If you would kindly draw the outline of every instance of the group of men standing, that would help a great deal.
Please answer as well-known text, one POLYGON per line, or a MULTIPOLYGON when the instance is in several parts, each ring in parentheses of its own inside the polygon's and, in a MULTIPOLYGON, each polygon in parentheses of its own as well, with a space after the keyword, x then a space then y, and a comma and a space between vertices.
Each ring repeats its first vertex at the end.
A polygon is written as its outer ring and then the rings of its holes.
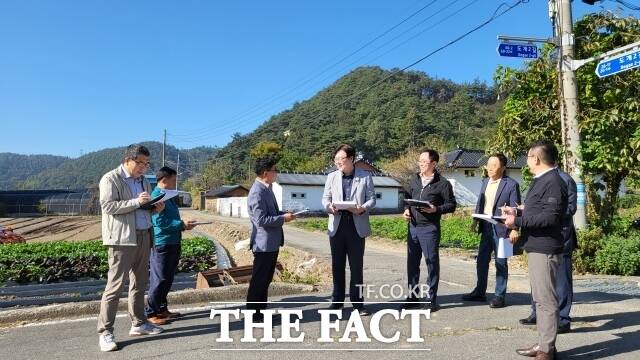
MULTIPOLYGON (((494 224, 482 221, 475 227, 481 236, 477 260, 477 284, 472 292, 463 296, 464 301, 486 301, 486 294, 491 253, 495 254, 496 278, 495 293, 489 304, 492 309, 506 307, 508 271, 507 258, 498 258, 499 241, 509 241, 514 245, 516 253, 523 247, 527 250, 532 292, 532 314, 519 322, 523 324, 537 324, 539 335, 537 345, 517 350, 518 354, 543 359, 552 359, 555 354, 556 333, 570 331, 570 310, 572 298, 571 253, 577 243, 572 221, 576 208, 576 185, 570 176, 557 168, 558 152, 556 146, 547 141, 540 141, 531 145, 527 155, 527 165, 534 176, 525 200, 522 205, 519 184, 506 174, 507 158, 500 153, 489 156, 486 168, 488 176, 483 181, 475 212, 502 218, 504 223, 494 224)), ((322 201, 325 211, 329 214, 328 230, 332 261, 333 289, 329 309, 342 309, 345 298, 345 267, 348 260, 351 274, 349 293, 353 309, 365 317, 370 312, 365 308, 362 291, 365 239, 370 233, 369 214, 375 206, 375 191, 370 173, 354 167, 355 150, 351 145, 342 144, 334 152, 335 170, 327 176, 322 201), (335 203, 354 201, 353 207, 339 209, 335 203)), ((427 307, 433 312, 439 309, 437 298, 439 278, 439 248, 441 233, 440 221, 443 214, 455 212, 456 202, 451 183, 438 172, 439 153, 435 150, 427 149, 421 152, 418 161, 420 171, 410 178, 409 198, 423 202, 416 206, 406 205, 403 217, 408 221, 407 260, 408 296, 401 308, 427 307), (423 255, 428 269, 427 292, 423 299, 419 294, 420 263, 423 255)), ((280 210, 270 187, 277 171, 274 159, 264 165, 260 159, 255 172, 258 176, 249 194, 249 212, 253 228, 252 241, 256 264, 261 264, 265 255, 270 265, 263 270, 255 266, 248 297, 248 305, 258 310, 265 308, 251 305, 255 300, 266 302, 268 289, 277 257, 277 248, 283 245, 284 239, 281 227, 285 222, 295 219, 295 215, 280 210), (255 244, 272 244, 263 247, 255 244)))
POLYGON ((484 178, 475 212, 496 217, 504 217, 504 223, 493 224, 485 221, 478 223, 481 236, 477 260, 477 284, 472 292, 461 297, 466 301, 486 301, 488 269, 492 251, 495 255, 496 279, 495 296, 490 302, 490 308, 506 307, 506 294, 508 274, 507 258, 498 258, 499 242, 508 240, 515 246, 514 253, 523 246, 528 254, 528 263, 532 294, 531 314, 519 322, 524 325, 537 324, 539 335, 538 343, 528 348, 518 349, 517 354, 544 359, 554 358, 556 352, 555 343, 557 334, 570 331, 570 312, 573 294, 571 253, 578 244, 572 218, 576 211, 576 184, 571 176, 557 168, 558 152, 556 146, 547 141, 539 141, 532 144, 527 154, 527 165, 534 176, 523 205, 520 201, 519 184, 505 174, 507 159, 501 154, 490 155, 487 165, 488 178, 484 178))
POLYGON ((98 319, 99 346, 102 351, 113 351, 118 349, 113 330, 120 297, 127 279, 129 283, 128 302, 128 312, 132 325, 129 331, 130 336, 158 334, 164 330, 157 325, 163 325, 179 317, 179 313, 168 311, 167 296, 171 288, 181 252, 181 232, 195 227, 194 222, 181 220, 177 204, 174 199, 152 204, 152 200, 168 189, 176 189, 177 171, 168 167, 162 167, 157 173, 158 186, 153 190, 144 175, 150 164, 150 151, 143 145, 130 145, 126 150, 120 166, 104 175, 101 179, 99 185, 102 216, 102 242, 108 249, 108 266, 107 283, 102 296, 100 312, 98 319), (148 284, 149 288, 146 304, 144 295, 148 284))
MULTIPOLYGON (((519 184, 506 174, 507 158, 500 153, 489 156, 486 169, 488 177, 483 180, 475 212, 502 218, 504 223, 493 224, 482 220, 477 228, 481 235, 477 261, 477 283, 472 292, 463 296, 464 301, 485 301, 491 253, 495 253, 496 287, 490 308, 506 307, 508 271, 507 259, 497 257, 499 242, 510 241, 517 249, 523 246, 527 252, 532 294, 532 313, 520 323, 538 325, 539 340, 534 346, 517 350, 518 354, 544 359, 554 358, 556 333, 569 331, 572 296, 571 253, 577 244, 571 216, 576 212, 576 185, 571 177, 557 168, 558 151, 551 142, 540 141, 531 145, 527 155, 527 165, 534 176, 523 205, 521 201, 519 184)), ((182 221, 175 203, 170 201, 146 205, 152 197, 166 189, 175 188, 175 170, 164 167, 157 174, 159 185, 151 194, 150 185, 143 175, 149 164, 149 151, 142 145, 131 145, 127 149, 121 165, 103 176, 100 182, 103 240, 109 251, 109 272, 98 321, 99 343, 103 352, 117 349, 113 329, 118 302, 125 280, 129 279, 129 314, 132 324, 129 335, 160 334, 162 325, 179 315, 167 309, 166 297, 171 287, 180 254, 181 231, 193 228, 194 223, 182 221), (144 292, 151 274, 148 300, 145 307, 144 292)), ((322 205, 329 216, 328 223, 329 245, 331 250, 333 287, 330 309, 343 309, 346 294, 345 269, 348 260, 351 274, 349 294, 353 309, 363 316, 369 315, 362 295, 365 239, 370 233, 369 215, 377 203, 371 174, 355 167, 355 148, 344 143, 333 152, 336 170, 328 175, 322 197, 322 205), (337 203, 352 205, 338 207, 337 203)), ((420 171, 410 178, 409 198, 422 202, 418 206, 406 205, 403 216, 408 223, 407 252, 407 278, 409 295, 401 308, 425 307, 433 312, 439 309, 437 298, 440 268, 439 263, 440 225, 441 215, 456 211, 456 202, 451 183, 438 172, 439 153, 427 148, 418 157, 420 171), (420 265, 423 255, 428 269, 427 292, 423 297, 419 291, 420 265)), ((280 248, 284 243, 283 224, 296 218, 295 214, 280 209, 271 187, 277 177, 276 158, 264 157, 255 162, 256 177, 248 196, 248 210, 252 226, 250 248, 254 255, 254 264, 247 297, 247 308, 255 310, 253 321, 261 323, 280 248)))

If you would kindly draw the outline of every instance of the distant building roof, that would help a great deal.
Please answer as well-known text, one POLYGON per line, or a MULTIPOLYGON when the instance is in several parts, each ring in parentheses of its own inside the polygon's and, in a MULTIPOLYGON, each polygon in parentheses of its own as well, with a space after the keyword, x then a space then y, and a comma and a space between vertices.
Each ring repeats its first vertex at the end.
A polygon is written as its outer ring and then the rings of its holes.
MULTIPOLYGON (((372 162, 359 156, 353 164, 358 168, 362 168, 371 172, 372 175, 385 175, 383 171, 372 162)), ((327 174, 332 172, 337 169, 334 163, 322 171, 322 173, 327 174)))
POLYGON ((245 187, 246 186, 240 185, 224 185, 214 189, 210 190, 206 192, 205 192, 204 196, 207 197, 228 197, 227 193, 228 194, 238 189, 243 189, 248 192, 250 190, 245 187))
MULTIPOLYGON (((477 168, 486 165, 488 159, 486 153, 482 150, 458 148, 444 154, 447 168, 477 168)), ((508 159, 507 168, 512 169, 522 169, 526 164, 526 155, 520 155, 513 161, 512 159, 508 159)))
MULTIPOLYGON (((324 186, 327 178, 327 174, 318 174, 294 173, 280 172, 278 174, 276 182, 281 185, 290 185, 313 186, 324 186)), ((387 187, 402 188, 402 185, 398 181, 391 177, 387 176, 383 176, 373 175, 372 178, 375 187, 387 187)))

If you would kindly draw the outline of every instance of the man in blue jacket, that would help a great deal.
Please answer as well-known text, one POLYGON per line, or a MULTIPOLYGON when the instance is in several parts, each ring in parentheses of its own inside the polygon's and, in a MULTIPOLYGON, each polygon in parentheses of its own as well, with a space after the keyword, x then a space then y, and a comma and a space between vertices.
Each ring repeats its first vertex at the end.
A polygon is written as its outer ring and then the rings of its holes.
MULTIPOLYGON (((175 197, 165 201, 164 211, 153 214, 152 221, 154 232, 154 244, 151 250, 150 261, 150 284, 145 311, 149 322, 156 325, 161 325, 180 316, 180 314, 168 311, 167 297, 172 285, 177 268, 181 252, 182 231, 191 229, 195 226, 193 221, 182 222, 175 197)), ((176 191, 177 171, 169 167, 163 167, 155 174, 159 185, 153 190, 151 198, 154 198, 164 192, 176 191)))
MULTIPOLYGON (((518 239, 518 233, 516 229, 510 230, 503 225, 495 225, 485 221, 480 221, 478 231, 481 235, 477 259, 477 285, 472 292, 461 297, 465 301, 486 301, 486 294, 489 266, 492 251, 495 255, 496 279, 495 294, 490 303, 490 308, 501 308, 506 306, 505 296, 507 288, 508 272, 507 258, 498 258, 498 246, 500 237, 515 244, 518 239)), ((502 154, 498 153, 490 156, 486 166, 488 177, 483 179, 475 213, 480 214, 501 216, 501 207, 505 206, 516 207, 521 203, 519 184, 505 174, 507 162, 507 158, 502 154)))
POLYGON ((270 156, 256 159, 255 172, 257 176, 249 192, 247 203, 252 229, 250 240, 250 247, 254 255, 253 268, 247 296, 247 309, 256 311, 253 317, 253 322, 264 322, 264 317, 261 311, 267 308, 268 289, 274 275, 279 249, 284 243, 284 235, 282 227, 284 223, 295 219, 295 215, 289 212, 281 212, 271 186, 277 177, 276 159, 270 156))

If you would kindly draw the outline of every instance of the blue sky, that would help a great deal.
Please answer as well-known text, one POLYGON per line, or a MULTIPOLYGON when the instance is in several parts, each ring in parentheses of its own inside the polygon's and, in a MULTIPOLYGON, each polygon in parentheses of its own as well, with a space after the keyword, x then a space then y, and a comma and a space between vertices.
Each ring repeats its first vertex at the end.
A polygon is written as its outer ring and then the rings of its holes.
MULTIPOLYGON (((99 149, 148 140, 161 140, 163 128, 168 130, 170 143, 182 148, 204 145, 224 146, 235 132, 247 133, 275 114, 290 107, 294 102, 305 100, 354 68, 363 65, 377 65, 387 69, 406 66, 489 18, 501 1, 477 0, 389 0, 259 1, 130 1, 4 0, 0 5, 0 152, 31 154, 45 153, 75 157, 99 149), (428 7, 393 31, 336 65, 338 61, 430 2, 428 7)), ((414 67, 434 77, 451 79, 457 82, 470 82, 477 78, 490 83, 497 64, 519 67, 523 60, 501 58, 496 54, 497 34, 548 37, 551 31, 545 0, 530 0, 477 32, 414 67)), ((603 8, 616 9, 617 5, 610 0, 593 7, 574 1, 574 17, 603 8)))

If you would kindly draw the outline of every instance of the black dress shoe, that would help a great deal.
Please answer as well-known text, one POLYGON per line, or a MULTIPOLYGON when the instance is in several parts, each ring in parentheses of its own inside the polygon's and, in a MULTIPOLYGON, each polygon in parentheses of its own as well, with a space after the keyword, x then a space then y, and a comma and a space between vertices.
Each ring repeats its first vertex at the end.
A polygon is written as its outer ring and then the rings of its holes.
POLYGON ((490 308, 502 308, 506 306, 506 303, 504 297, 498 296, 496 297, 494 297, 490 302, 490 308))
POLYGON ((354 310, 358 312, 360 316, 370 316, 371 314, 369 310, 367 308, 363 307, 354 307, 354 310))
POLYGON ((534 315, 530 315, 529 317, 522 319, 519 320, 519 323, 523 325, 536 325, 536 318, 534 315))
POLYGON ((516 352, 517 354, 528 357, 536 357, 537 354, 540 348, 538 344, 536 344, 532 346, 527 348, 517 349, 516 352))
POLYGON ((571 327, 570 323, 566 323, 568 324, 559 325, 557 329, 557 334, 562 334, 571 332, 571 327))
POLYGON ((407 310, 420 308, 423 304, 424 303, 421 303, 419 299, 411 298, 406 298, 405 301, 400 304, 400 310, 404 309, 408 309, 407 310))
POLYGON ((462 298, 463 301, 473 301, 482 302, 486 301, 486 295, 477 293, 475 291, 468 294, 463 295, 462 298))
POLYGON ((343 308, 344 304, 342 303, 331 303, 331 305, 327 308, 330 310, 338 310, 343 308))
POLYGON ((432 314, 434 312, 437 312, 440 308, 440 307, 437 303, 433 302, 426 304, 424 308, 427 309, 431 310, 432 314))

